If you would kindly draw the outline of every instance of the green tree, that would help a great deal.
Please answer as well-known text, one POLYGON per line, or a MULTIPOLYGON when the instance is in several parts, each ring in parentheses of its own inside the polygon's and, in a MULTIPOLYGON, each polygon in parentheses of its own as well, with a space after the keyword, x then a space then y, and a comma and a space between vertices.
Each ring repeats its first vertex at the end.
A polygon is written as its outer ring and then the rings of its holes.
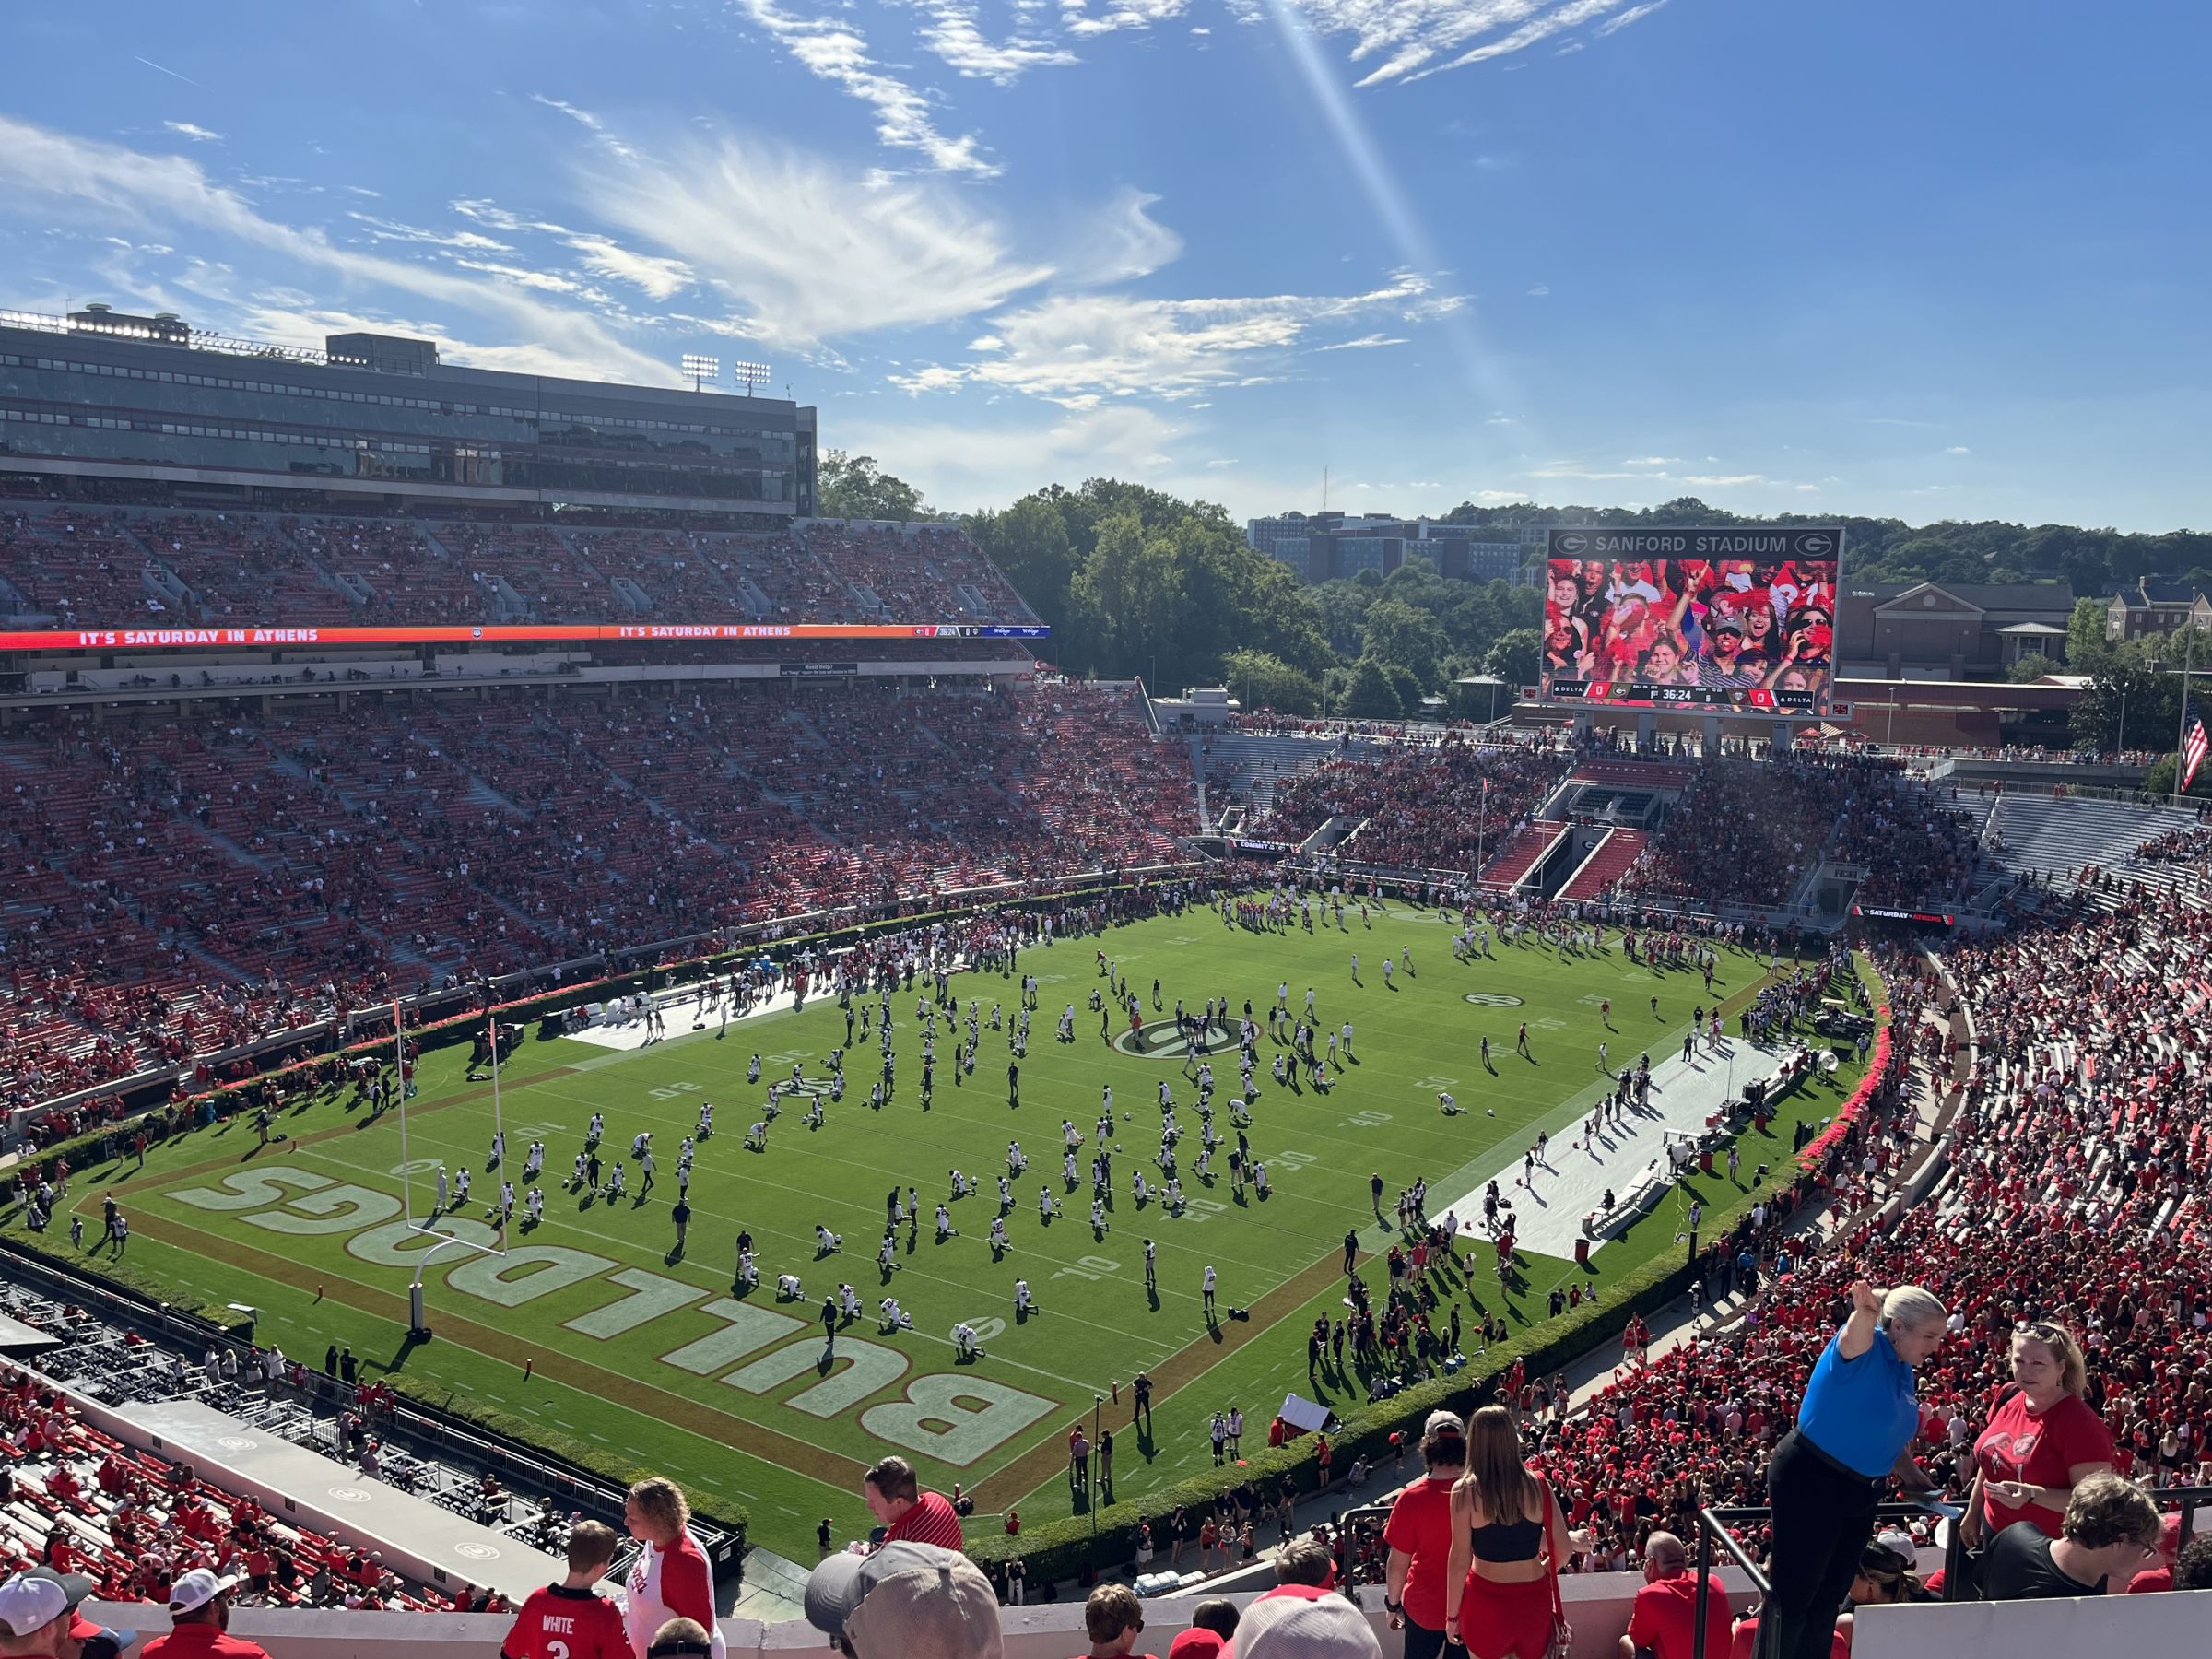
POLYGON ((2159 750, 2174 741, 2180 712, 2178 676, 2153 671, 2132 652, 2095 677, 2069 715, 2069 727, 2077 746, 2102 752, 2127 748, 2159 750))
POLYGON ((2030 683, 2059 670, 2061 665, 2041 653, 2030 653, 2019 657, 2007 672, 2007 678, 2014 683, 2030 683))
POLYGON ((1362 629, 1364 654, 1408 668, 1423 690, 1432 688, 1437 682, 1440 661, 1445 645, 1442 631, 1430 613, 1400 598, 1385 595, 1369 606, 1362 629))
POLYGON ((817 467, 817 514, 828 518, 913 522, 939 516, 924 504, 919 492, 902 480, 882 471, 873 456, 852 456, 842 450, 831 449, 823 453, 817 467))
MULTIPOLYGON (((2173 794, 2179 769, 2177 754, 2169 753, 2152 764, 2146 775, 2142 787, 2147 794, 2170 796, 2173 794)), ((2190 801, 2212 801, 2212 761, 2200 765, 2183 798, 2190 801)))
POLYGON ((2068 622, 2066 659, 2069 666, 2075 673, 2094 674, 2112 658, 2112 647, 2107 636, 2107 606, 2104 601, 2090 596, 2077 599, 2068 622))
POLYGON ((1353 719, 1396 719, 1404 713, 1404 706, 1383 665, 1371 657, 1362 657, 1354 668, 1341 705, 1341 712, 1353 719))
POLYGON ((1409 716, 1418 712, 1425 692, 1422 683, 1409 669, 1394 663, 1384 663, 1384 670, 1398 699, 1402 711, 1409 716))
POLYGON ((1541 671, 1541 635, 1534 626, 1512 629, 1500 636, 1483 659, 1485 671, 1507 682, 1508 691, 1500 695, 1511 696, 1521 688, 1536 684, 1541 671))
POLYGON ((1031 494, 1002 512, 972 515, 965 527, 981 550, 991 559, 1041 618, 1055 626, 1067 617, 1069 590, 1081 558, 1070 542, 1065 518, 1055 503, 1041 494, 1031 494))
POLYGON ((1320 711, 1322 690, 1320 681, 1270 653, 1248 649, 1230 651, 1223 660, 1221 678, 1228 690, 1249 709, 1268 708, 1279 713, 1311 717, 1320 711))

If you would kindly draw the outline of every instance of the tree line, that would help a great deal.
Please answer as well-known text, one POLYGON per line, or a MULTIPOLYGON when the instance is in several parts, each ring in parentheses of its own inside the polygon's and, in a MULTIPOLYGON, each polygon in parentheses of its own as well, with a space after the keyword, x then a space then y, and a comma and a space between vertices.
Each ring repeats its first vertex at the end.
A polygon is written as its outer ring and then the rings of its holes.
MULTIPOLYGON (((1449 579, 1413 550, 1399 570, 1304 586, 1286 566, 1251 548, 1225 509, 1121 480, 1092 478, 1073 488, 1056 484, 959 520, 1053 632, 1053 660, 1070 674, 1143 677, 1156 693, 1220 684, 1251 707, 1377 719, 1413 713, 1465 674, 1488 674, 1514 688, 1537 679, 1543 597, 1540 585, 1449 579)), ((2212 535, 2189 530, 2150 535, 2070 526, 1949 521, 1914 526, 1898 519, 1797 514, 1749 520, 1688 496, 1648 509, 1462 503, 1444 521, 1502 541, 1553 525, 1647 526, 1747 524, 1841 524, 1845 533, 1844 587, 1924 581, 1972 583, 2068 582, 2078 596, 2066 667, 2100 677, 2076 720, 2076 740, 2100 747, 2171 746, 2180 685, 2146 665, 2182 660, 2179 635, 2105 646, 2102 596, 2147 574, 2183 578, 2212 592, 2212 535), (2126 689, 2125 745, 2116 743, 2122 689, 2126 689)), ((830 450, 818 466, 818 512, 830 517, 950 520, 873 459, 830 450)), ((2031 657, 2019 669, 2029 678, 2057 665, 2031 657)), ((1478 693, 1463 706, 1480 713, 1490 700, 1478 693)), ((2203 641, 2196 658, 2212 664, 2212 641, 2203 641)))

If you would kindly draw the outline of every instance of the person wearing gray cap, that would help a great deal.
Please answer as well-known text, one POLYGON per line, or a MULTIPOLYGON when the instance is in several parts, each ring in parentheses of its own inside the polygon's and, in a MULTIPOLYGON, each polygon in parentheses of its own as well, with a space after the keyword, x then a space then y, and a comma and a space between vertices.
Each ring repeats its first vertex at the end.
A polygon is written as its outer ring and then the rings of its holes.
POLYGON ((803 1598, 806 1619, 828 1635, 846 1659, 1004 1659, 997 1597, 984 1573, 959 1551, 899 1540, 868 1554, 844 1553, 823 1561, 810 1573, 803 1598))
POLYGON ((1405 1659, 1435 1659, 1445 1646, 1445 1572, 1452 1548, 1451 1493, 1467 1463, 1464 1423, 1459 1416, 1440 1408, 1428 1418, 1419 1448, 1426 1470, 1424 1478, 1404 1488, 1394 1500, 1383 1535, 1388 1550, 1384 1605, 1392 1629, 1405 1628, 1405 1659))

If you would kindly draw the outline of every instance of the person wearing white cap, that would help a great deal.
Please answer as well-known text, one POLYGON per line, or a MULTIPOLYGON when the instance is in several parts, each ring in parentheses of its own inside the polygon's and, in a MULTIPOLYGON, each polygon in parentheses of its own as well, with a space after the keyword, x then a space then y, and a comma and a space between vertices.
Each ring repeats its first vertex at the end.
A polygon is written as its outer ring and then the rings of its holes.
POLYGON ((0 1653, 19 1659, 114 1659, 139 1640, 136 1631, 108 1630, 91 1622, 77 1611, 80 1603, 97 1588, 93 1580, 40 1566, 0 1584, 0 1653))
POLYGON ((1336 1594, 1290 1595, 1277 1593, 1260 1597, 1242 1613, 1224 1659, 1381 1659, 1381 1645, 1365 1615, 1352 1602, 1336 1594))
POLYGON ((982 1571, 959 1551, 909 1541, 893 1541, 865 1556, 849 1553, 830 1557, 813 1571, 805 1588, 804 1606, 807 1621, 825 1632, 845 1659, 1005 1659, 996 1594, 982 1571))
POLYGON ((202 1568, 188 1571, 173 1583, 169 1605, 173 1627, 168 1634, 147 1642, 144 1659, 269 1659, 265 1650, 256 1643, 227 1633, 234 1590, 240 1580, 202 1568))
MULTIPOLYGON (((21 1574, 0 1585, 0 1653, 28 1659, 78 1659, 82 1646, 71 1635, 72 1595, 69 1580, 21 1574)), ((82 1600, 82 1591, 74 1599, 82 1600)))

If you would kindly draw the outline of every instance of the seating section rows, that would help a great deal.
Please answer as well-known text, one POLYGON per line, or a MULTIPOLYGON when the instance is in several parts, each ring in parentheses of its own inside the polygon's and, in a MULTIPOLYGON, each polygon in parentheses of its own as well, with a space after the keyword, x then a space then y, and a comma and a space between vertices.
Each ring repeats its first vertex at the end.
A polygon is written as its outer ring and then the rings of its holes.
POLYGON ((877 684, 720 683, 611 697, 514 690, 488 700, 406 704, 365 697, 341 712, 281 703, 257 718, 226 707, 107 725, 60 709, 0 736, 0 865, 14 873, 0 899, 0 1100, 21 1105, 444 982, 812 912, 1167 859, 1194 819, 1192 782, 1179 749, 1152 744, 1127 693, 1068 684, 908 694, 877 684))
POLYGON ((558 526, 497 521, 324 517, 198 510, 19 504, 0 512, 0 617, 52 618, 59 627, 268 624, 302 625, 599 623, 640 619, 677 622, 1017 623, 1035 620, 1010 585, 955 525, 894 528, 816 521, 782 535, 558 526))

